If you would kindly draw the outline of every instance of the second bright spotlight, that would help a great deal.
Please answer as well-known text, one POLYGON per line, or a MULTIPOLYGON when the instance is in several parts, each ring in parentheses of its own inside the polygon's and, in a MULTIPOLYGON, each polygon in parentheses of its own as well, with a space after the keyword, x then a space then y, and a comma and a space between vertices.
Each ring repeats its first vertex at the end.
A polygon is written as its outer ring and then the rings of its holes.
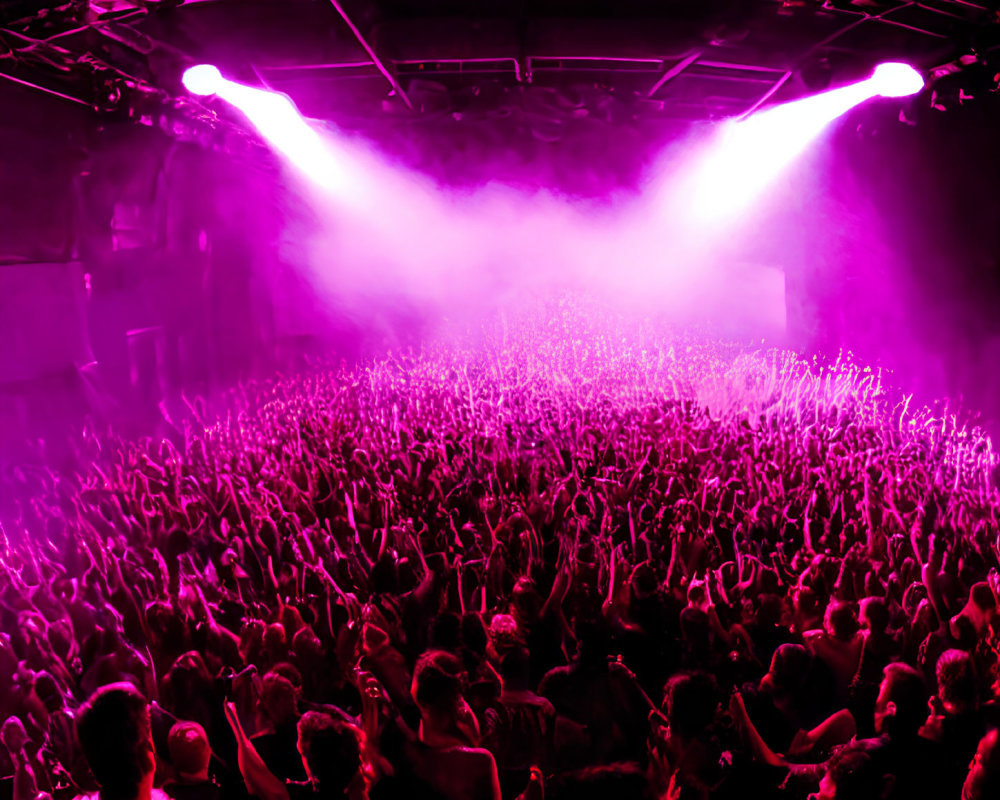
POLYGON ((703 156, 701 166, 693 177, 691 201, 688 206, 696 221, 713 225, 730 221, 747 209, 789 164, 831 123, 855 107, 875 97, 902 97, 918 93, 924 86, 923 76, 909 64, 892 62, 879 65, 867 79, 795 101, 771 107, 742 120, 726 123, 703 156))

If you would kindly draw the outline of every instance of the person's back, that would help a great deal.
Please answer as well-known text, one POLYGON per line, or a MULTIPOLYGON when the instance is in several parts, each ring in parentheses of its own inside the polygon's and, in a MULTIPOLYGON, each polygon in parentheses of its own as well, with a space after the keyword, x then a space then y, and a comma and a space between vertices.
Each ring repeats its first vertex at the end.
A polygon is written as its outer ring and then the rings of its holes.
POLYGON ((636 680, 623 665, 608 662, 607 640, 599 624, 586 623, 579 627, 580 652, 578 660, 572 666, 552 669, 539 684, 539 694, 551 701, 560 715, 585 727, 590 744, 589 763, 609 763, 622 760, 637 760, 644 751, 648 729, 647 718, 648 708, 636 680))
POLYGON ((499 779, 495 760, 489 750, 461 745, 456 743, 448 744, 440 742, 433 744, 422 742, 413 745, 408 755, 415 775, 422 780, 448 800, 500 800, 499 779))
POLYGON ((838 700, 843 701, 847 699, 849 687, 857 672, 861 659, 864 642, 864 637, 858 632, 858 622, 850 605, 846 603, 831 603, 826 612, 823 630, 807 631, 804 636, 807 645, 814 655, 821 659, 827 666, 833 675, 838 700))
POLYGON ((442 650, 425 653, 418 661, 414 674, 412 694, 421 713, 420 741, 410 744, 407 755, 410 766, 417 778, 427 783, 448 800, 500 800, 501 793, 496 763, 490 751, 475 746, 480 738, 477 720, 462 695, 461 684, 462 666, 458 659, 442 650))
POLYGON ((295 689, 289 680, 276 672, 270 672, 264 677, 261 695, 258 706, 266 728, 252 737, 253 744, 266 765, 276 777, 282 780, 305 780, 306 776, 301 758, 296 745, 298 737, 296 725, 298 720, 295 689))
POLYGON ((501 664, 503 690, 494 710, 495 714, 493 729, 484 732, 484 741, 495 756, 505 796, 513 788, 522 789, 529 778, 531 766, 539 766, 545 773, 550 769, 555 737, 555 709, 549 701, 530 691, 530 658, 525 648, 516 648, 505 656, 501 664))
POLYGON ((945 760, 940 745, 917 735, 926 714, 927 692, 920 674, 914 668, 895 662, 886 668, 875 707, 875 727, 877 738, 858 742, 872 757, 875 767, 883 775, 887 776, 887 800, 935 800, 946 796, 944 770, 945 760))
POLYGON ((530 692, 522 691, 503 692, 497 709, 498 723, 495 739, 498 768, 502 771, 517 771, 526 779, 532 765, 547 766, 551 753, 555 728, 555 709, 549 701, 530 692))

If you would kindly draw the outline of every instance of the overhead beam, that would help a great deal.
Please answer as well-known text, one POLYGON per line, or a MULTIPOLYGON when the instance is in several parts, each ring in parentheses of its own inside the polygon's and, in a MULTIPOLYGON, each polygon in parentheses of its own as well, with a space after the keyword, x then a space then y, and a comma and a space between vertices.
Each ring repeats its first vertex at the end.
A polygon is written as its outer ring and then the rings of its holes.
POLYGON ((694 51, 666 70, 647 92, 647 97, 651 98, 667 83, 675 78, 695 62, 696 62, 701 55, 701 51, 694 51))
POLYGON ((58 98, 93 109, 94 105, 86 100, 60 92, 42 85, 19 78, 6 72, 0 71, 0 78, 28 88, 33 89, 58 98))
POLYGON ((789 71, 781 75, 778 79, 749 109, 739 116, 739 119, 745 119, 753 114, 767 103, 793 76, 793 72, 789 71))
POLYGON ((350 17, 344 8, 341 0, 329 0, 376 67, 389 83, 394 93, 400 97, 411 112, 414 108, 411 101, 394 74, 377 54, 374 48, 350 17))

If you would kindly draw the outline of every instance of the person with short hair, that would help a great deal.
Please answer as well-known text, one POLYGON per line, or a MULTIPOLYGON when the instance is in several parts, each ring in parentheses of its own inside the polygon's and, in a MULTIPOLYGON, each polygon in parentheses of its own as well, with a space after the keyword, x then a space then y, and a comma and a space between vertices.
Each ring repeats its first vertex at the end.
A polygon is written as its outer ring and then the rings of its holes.
POLYGON ((947 763, 948 779, 955 793, 959 790, 978 745, 987 730, 986 722, 980 704, 979 684, 972 655, 962 650, 951 649, 944 652, 938 660, 935 670, 937 686, 937 693, 928 702, 929 714, 920 735, 940 744, 947 763))
POLYGON ((76 720, 77 735, 87 763, 99 789, 98 794, 99 800, 165 800, 164 794, 153 788, 156 758, 150 726, 149 704, 143 695, 129 683, 120 682, 100 687, 79 710, 76 720))
POLYGON ((890 800, 918 800, 923 797, 932 800, 945 796, 944 759, 940 746, 918 735, 926 714, 928 694, 922 677, 916 669, 901 663, 892 663, 886 667, 875 706, 875 724, 877 738, 859 741, 874 758, 876 768, 887 777, 886 797, 890 800))
POLYGON ((419 658, 415 668, 411 691, 420 712, 419 745, 411 752, 414 774, 447 800, 500 800, 501 793, 496 763, 490 751, 479 747, 480 735, 477 719, 463 696, 463 671, 461 661, 452 654, 442 651, 428 651, 419 658))

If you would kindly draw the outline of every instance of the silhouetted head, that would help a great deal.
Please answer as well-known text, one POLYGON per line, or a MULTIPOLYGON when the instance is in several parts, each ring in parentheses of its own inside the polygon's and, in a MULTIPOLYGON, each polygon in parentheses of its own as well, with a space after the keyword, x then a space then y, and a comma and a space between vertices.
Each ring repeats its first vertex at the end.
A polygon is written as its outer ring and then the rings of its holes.
POLYGON ((151 781, 155 766, 155 754, 150 728, 149 706, 145 698, 129 683, 117 683, 99 688, 79 711, 76 720, 76 729, 79 742, 91 771, 100 788, 100 800, 135 800, 139 795, 143 781, 151 781))

